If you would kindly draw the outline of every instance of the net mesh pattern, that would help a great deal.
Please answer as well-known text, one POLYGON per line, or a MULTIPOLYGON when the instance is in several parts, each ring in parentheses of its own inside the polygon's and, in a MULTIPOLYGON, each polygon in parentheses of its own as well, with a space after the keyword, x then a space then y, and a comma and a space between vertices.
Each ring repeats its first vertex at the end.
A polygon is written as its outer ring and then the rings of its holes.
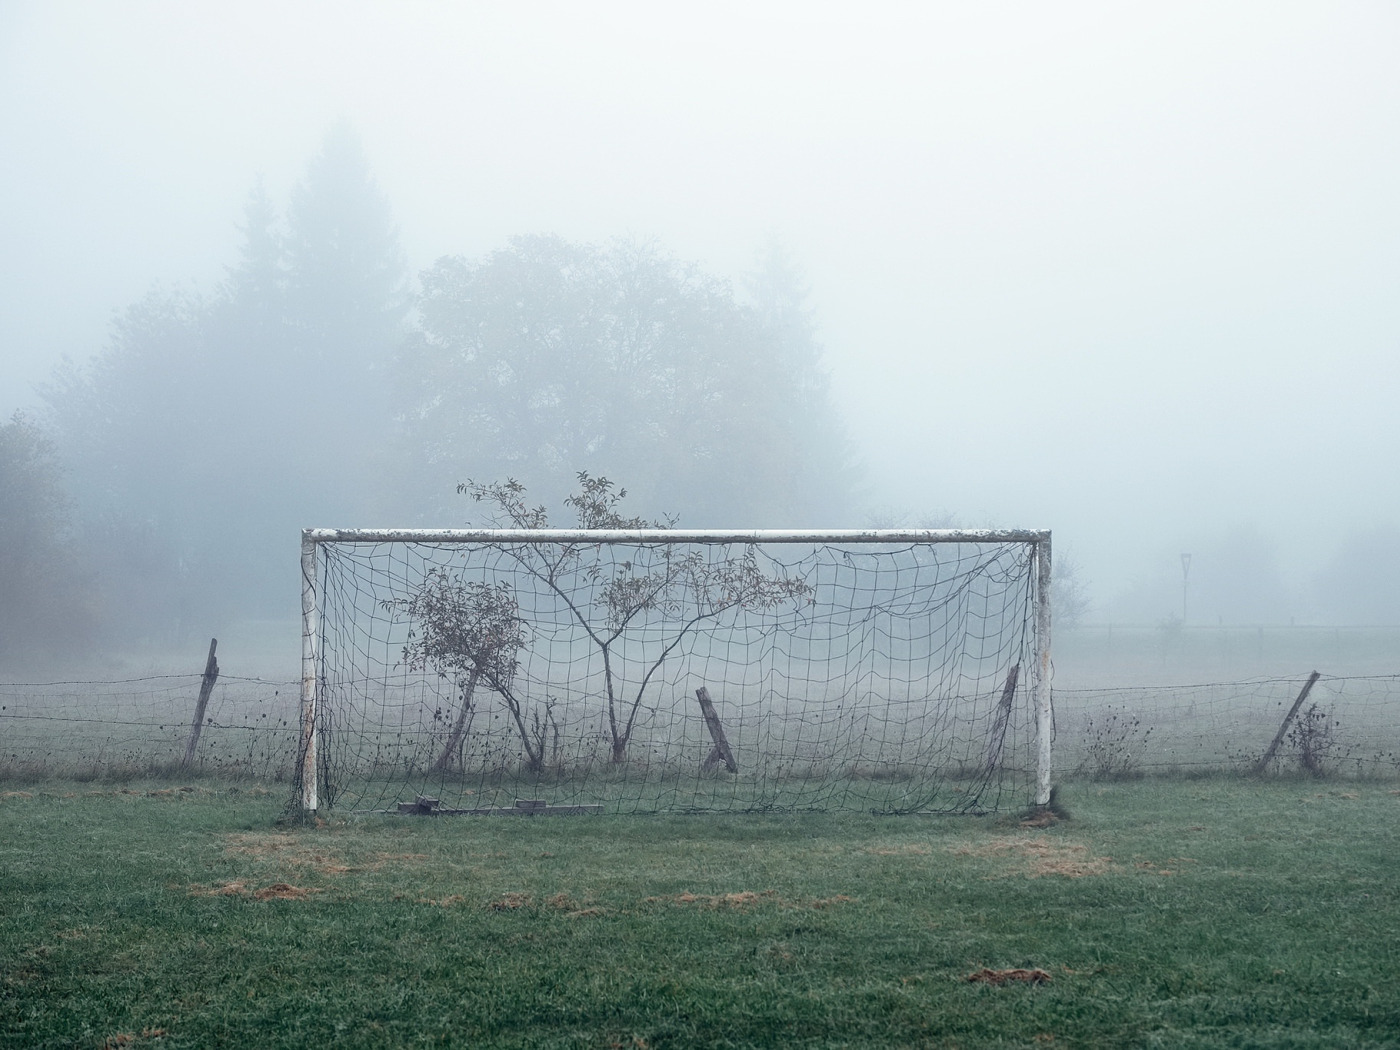
POLYGON ((599 805, 609 812, 796 810, 903 812, 985 811, 1029 801, 1033 771, 1034 557, 1031 543, 499 544, 326 542, 318 545, 319 803, 341 809, 381 811, 426 795, 446 810, 487 810, 530 798, 554 805, 599 805))

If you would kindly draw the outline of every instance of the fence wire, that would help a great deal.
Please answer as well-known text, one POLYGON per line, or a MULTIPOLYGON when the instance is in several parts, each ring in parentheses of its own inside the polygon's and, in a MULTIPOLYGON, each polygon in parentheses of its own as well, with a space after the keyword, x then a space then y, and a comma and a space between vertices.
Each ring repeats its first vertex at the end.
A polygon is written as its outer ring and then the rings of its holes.
MULTIPOLYGON (((1269 774, 1400 780, 1400 675, 1322 675, 1286 729, 1283 723, 1307 680, 1303 675, 1191 684, 1054 690, 1054 763, 1056 779, 1183 775, 1255 775, 1269 746, 1284 728, 1277 752, 1262 772, 1269 774)), ((34 781, 51 778, 111 780, 149 776, 211 775, 288 782, 294 772, 298 743, 298 681, 221 676, 211 695, 192 765, 182 766, 202 677, 198 673, 111 680, 0 683, 0 779, 34 781)), ((402 783, 375 801, 411 801, 412 791, 402 783)))

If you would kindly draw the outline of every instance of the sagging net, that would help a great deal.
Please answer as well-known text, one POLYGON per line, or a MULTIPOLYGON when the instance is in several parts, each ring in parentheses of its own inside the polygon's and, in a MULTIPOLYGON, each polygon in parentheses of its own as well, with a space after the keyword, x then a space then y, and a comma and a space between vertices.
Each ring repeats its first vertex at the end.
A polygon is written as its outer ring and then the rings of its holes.
POLYGON ((1029 802, 1033 777, 1034 548, 1030 543, 528 543, 326 542, 318 545, 319 804, 343 810, 390 810, 424 796, 442 811, 490 811, 519 803, 601 807, 608 812, 798 810, 901 812, 987 811, 1029 802))

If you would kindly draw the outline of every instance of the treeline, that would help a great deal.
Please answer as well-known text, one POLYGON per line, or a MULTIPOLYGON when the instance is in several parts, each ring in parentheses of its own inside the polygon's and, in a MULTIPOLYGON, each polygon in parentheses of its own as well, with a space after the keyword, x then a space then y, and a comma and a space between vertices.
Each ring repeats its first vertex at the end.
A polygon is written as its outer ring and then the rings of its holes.
POLYGON ((412 282, 388 201, 376 184, 353 131, 333 130, 282 210, 258 187, 247 201, 239 255, 218 287, 201 294, 182 289, 154 292, 119 315, 107 346, 89 364, 65 364, 43 391, 48 410, 40 425, 20 417, 0 429, 4 498, 0 661, 98 636, 117 641, 207 635, 230 617, 291 615, 296 608, 298 531, 304 526, 461 525, 473 510, 454 493, 459 482, 518 478, 556 507, 581 470, 625 483, 637 508, 650 516, 677 515, 686 525, 793 526, 848 522, 857 474, 829 392, 801 278, 779 249, 766 254, 742 292, 649 244, 579 245, 548 236, 521 237, 483 258, 445 257, 412 282))

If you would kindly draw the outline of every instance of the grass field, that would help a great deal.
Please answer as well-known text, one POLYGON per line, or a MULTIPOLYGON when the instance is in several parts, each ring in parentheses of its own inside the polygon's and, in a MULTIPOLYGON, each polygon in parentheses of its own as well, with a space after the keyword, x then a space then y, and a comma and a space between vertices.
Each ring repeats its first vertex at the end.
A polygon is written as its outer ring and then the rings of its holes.
POLYGON ((1392 784, 1181 779, 1071 785, 1063 792, 1073 819, 1044 829, 1022 827, 1013 817, 877 818, 854 815, 526 818, 361 818, 308 828, 277 825, 286 791, 207 781, 178 785, 8 784, 0 803, 0 1046, 33 1047, 386 1046, 733 1047, 751 1046, 1112 1047, 1400 1047, 1400 796, 1392 784), (968 981, 978 970, 1044 970, 1040 983, 968 981))

